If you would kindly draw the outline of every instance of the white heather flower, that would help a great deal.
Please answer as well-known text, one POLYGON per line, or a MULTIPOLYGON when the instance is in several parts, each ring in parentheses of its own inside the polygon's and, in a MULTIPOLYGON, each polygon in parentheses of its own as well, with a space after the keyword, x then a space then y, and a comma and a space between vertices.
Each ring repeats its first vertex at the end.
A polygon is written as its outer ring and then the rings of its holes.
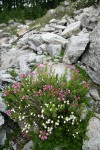
POLYGON ((60 117, 63 119, 63 116, 60 117))
POLYGON ((67 100, 67 105, 69 105, 69 100, 67 100))
POLYGON ((78 132, 75 133, 78 134, 78 132))
POLYGON ((36 116, 35 113, 34 116, 36 116))
POLYGON ((66 101, 63 102, 66 103, 66 101))
POLYGON ((22 116, 22 119, 25 119, 25 116, 22 116))
POLYGON ((43 104, 47 107, 48 107, 48 104, 43 104))
POLYGON ((64 121, 64 125, 66 122, 67 121, 64 121))
POLYGON ((71 112, 71 114, 74 114, 74 112, 71 112))
POLYGON ((50 122, 53 123, 53 120, 50 122))
POLYGON ((42 118, 44 119, 44 116, 42 114, 41 117, 42 118))
POLYGON ((67 117, 64 119, 67 121, 69 121, 69 118, 67 117))
POLYGON ((31 112, 30 115, 33 115, 33 112, 31 112))
POLYGON ((42 109, 41 113, 43 113, 45 111, 42 109))
POLYGON ((15 113, 14 107, 13 109, 10 110, 15 113))
POLYGON ((50 111, 52 111, 52 108, 50 108, 50 111))
POLYGON ((18 118, 21 122, 21 116, 20 116, 18 118))
POLYGON ((28 130, 26 130, 26 133, 28 133, 28 130))
POLYGON ((46 126, 44 125, 46 124, 42 123, 43 126, 46 126))
POLYGON ((60 117, 61 116, 58 116, 58 120, 60 117))
POLYGON ((58 126, 60 124, 58 122, 54 122, 56 123, 54 124, 58 126))

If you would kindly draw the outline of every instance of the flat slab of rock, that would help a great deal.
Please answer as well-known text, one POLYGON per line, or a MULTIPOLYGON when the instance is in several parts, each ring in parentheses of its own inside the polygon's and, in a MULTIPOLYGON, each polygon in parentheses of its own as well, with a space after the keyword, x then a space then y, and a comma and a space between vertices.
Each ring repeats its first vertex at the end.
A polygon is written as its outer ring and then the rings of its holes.
POLYGON ((72 23, 69 25, 67 27, 61 34, 63 37, 69 37, 73 35, 78 33, 80 30, 81 22, 79 21, 72 23))
POLYGON ((7 37, 3 37, 5 38, 1 38, 0 41, 0 45, 4 44, 2 43, 7 43, 8 39, 7 37))
POLYGON ((23 35, 27 30, 24 28, 21 29, 20 28, 18 32, 17 30, 17 36, 19 37, 23 35))
POLYGON ((86 47, 89 42, 89 33, 84 33, 83 31, 79 33, 78 36, 73 36, 71 37, 67 47, 65 51, 64 58, 63 57, 63 62, 68 63, 66 64, 71 64, 76 63, 78 59, 82 54, 85 50, 86 47))
POLYGON ((99 150, 100 148, 100 118, 94 117, 90 119, 88 127, 87 135, 89 138, 89 140, 83 142, 83 145, 82 150, 99 150))
POLYGON ((44 42, 55 44, 62 44, 62 46, 65 46, 68 42, 69 41, 60 36, 56 34, 50 33, 44 33, 46 34, 42 34, 41 36, 44 42))

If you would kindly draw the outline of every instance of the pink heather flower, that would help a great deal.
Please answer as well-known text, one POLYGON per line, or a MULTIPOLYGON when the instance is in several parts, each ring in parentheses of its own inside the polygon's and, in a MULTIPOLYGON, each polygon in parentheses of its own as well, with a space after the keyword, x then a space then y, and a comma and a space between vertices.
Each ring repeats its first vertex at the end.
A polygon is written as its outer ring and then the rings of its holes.
POLYGON ((12 111, 10 110, 6 110, 5 112, 9 117, 11 115, 12 111))
POLYGON ((61 100, 59 96, 58 98, 59 102, 61 100))
POLYGON ((34 96, 38 96, 38 92, 36 91, 34 91, 34 96))
POLYGON ((22 100, 24 100, 28 97, 25 95, 23 97, 22 95, 22 100))
POLYGON ((84 84, 83 82, 83 84, 85 88, 89 88, 89 84, 85 82, 84 84))
POLYGON ((16 84, 15 82, 12 86, 12 88, 16 89, 20 88, 20 84, 22 83, 18 82, 16 84))
POLYGON ((44 66, 41 64, 37 64, 35 65, 39 68, 42 68, 44 66))
POLYGON ((66 91, 68 95, 69 94, 72 92, 69 90, 66 91))
POLYGON ((20 73, 20 78, 23 78, 27 76, 25 75, 27 74, 23 73, 21 75, 20 73))
POLYGON ((12 85, 12 88, 15 90, 13 91, 14 93, 15 94, 19 91, 21 83, 19 82, 15 83, 12 85))
POLYGON ((30 72, 29 75, 29 76, 33 76, 34 74, 34 72, 30 72))
POLYGON ((45 91, 49 89, 49 90, 53 90, 55 88, 51 85, 44 85, 43 87, 43 91, 45 91))
POLYGON ((46 133, 46 129, 45 131, 40 131, 39 138, 41 138, 42 141, 43 139, 43 141, 47 139, 48 137, 48 133, 46 133))
POLYGON ((70 65, 66 65, 66 68, 74 69, 74 66, 70 65))
POLYGON ((75 72, 77 75, 79 72, 79 70, 76 69, 75 72))
POLYGON ((22 131, 22 134, 25 139, 29 139, 29 136, 27 132, 26 134, 25 130, 23 133, 22 131))
POLYGON ((6 97, 9 93, 11 91, 7 90, 5 92, 4 90, 3 96, 6 97))

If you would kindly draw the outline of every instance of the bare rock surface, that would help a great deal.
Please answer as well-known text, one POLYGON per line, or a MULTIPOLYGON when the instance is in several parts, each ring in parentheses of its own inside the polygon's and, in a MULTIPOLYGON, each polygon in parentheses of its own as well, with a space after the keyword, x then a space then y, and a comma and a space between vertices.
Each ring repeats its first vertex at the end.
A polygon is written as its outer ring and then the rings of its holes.
POLYGON ((82 60, 82 61, 87 67, 87 72, 94 82, 95 82, 100 85, 100 21, 91 33, 90 36, 90 47, 87 52, 83 55, 82 60))
POLYGON ((83 146, 82 149, 85 150, 99 150, 100 148, 100 118, 94 117, 90 119, 88 127, 87 135, 89 138, 89 140, 83 142, 83 146))
POLYGON ((86 47, 89 42, 89 33, 84 33, 83 31, 81 32, 76 36, 73 35, 70 39, 70 40, 66 49, 65 52, 63 60, 65 63, 70 64, 76 63, 78 59, 82 54, 85 50, 86 47))

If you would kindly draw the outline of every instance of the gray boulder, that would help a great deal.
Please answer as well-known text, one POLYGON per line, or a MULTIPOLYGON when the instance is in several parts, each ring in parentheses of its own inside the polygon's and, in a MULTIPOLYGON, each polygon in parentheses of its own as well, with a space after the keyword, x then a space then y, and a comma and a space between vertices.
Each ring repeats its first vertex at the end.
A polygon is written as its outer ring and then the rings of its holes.
POLYGON ((81 61, 85 64, 87 68, 87 72, 88 74, 92 79, 95 83, 100 84, 100 21, 98 24, 91 33, 90 36, 90 48, 88 50, 83 56, 81 61))
POLYGON ((50 44, 47 46, 47 50, 49 54, 49 55, 55 57, 55 56, 59 56, 61 52, 62 48, 61 44, 50 44))
POLYGON ((31 36, 28 38, 28 40, 33 42, 36 46, 38 46, 42 44, 43 44, 43 39, 41 38, 41 34, 35 34, 31 36))
POLYGON ((43 44, 38 47, 37 48, 37 54, 43 54, 41 53, 46 54, 47 54, 47 45, 45 43, 43 44))
POLYGON ((0 145, 4 145, 6 138, 6 130, 5 129, 1 129, 0 132, 0 145))
POLYGON ((65 51, 64 58, 63 57, 63 62, 68 63, 66 64, 71 64, 76 63, 76 62, 78 59, 82 54, 85 50, 86 47, 89 42, 89 33, 84 33, 83 31, 79 33, 78 36, 73 36, 71 37, 67 47, 65 51))
POLYGON ((23 147, 24 148, 20 150, 31 150, 33 146, 33 142, 31 141, 30 141, 23 147))
POLYGON ((56 44, 61 44, 64 48, 65 44, 66 46, 68 42, 69 41, 60 36, 56 34, 50 33, 44 33, 46 34, 42 34, 41 36, 44 42, 48 43, 49 45, 49 43, 56 44))
POLYGON ((61 34, 63 37, 69 37, 73 35, 74 34, 75 34, 79 33, 81 24, 81 22, 79 21, 72 23, 69 25, 67 27, 61 34))
POLYGON ((0 128, 4 123, 4 118, 1 114, 0 112, 0 128))
POLYGON ((87 128, 88 129, 87 134, 87 135, 89 139, 89 140, 84 141, 83 144, 82 150, 99 150, 100 148, 100 116, 98 113, 99 116, 97 117, 92 117, 89 122, 89 124, 87 128))
POLYGON ((93 100, 98 101, 100 101, 100 97, 98 92, 97 89, 91 89, 89 92, 91 96, 93 99, 93 100))

